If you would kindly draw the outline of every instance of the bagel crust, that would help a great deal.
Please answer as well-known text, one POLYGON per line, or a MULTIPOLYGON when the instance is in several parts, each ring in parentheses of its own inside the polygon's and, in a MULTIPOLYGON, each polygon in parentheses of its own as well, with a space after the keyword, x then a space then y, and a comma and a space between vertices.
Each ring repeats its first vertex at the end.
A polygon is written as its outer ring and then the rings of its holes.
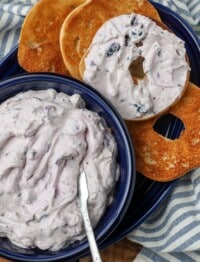
POLYGON ((184 42, 174 34, 162 28, 154 21, 147 17, 137 14, 131 14, 118 16, 107 21, 97 32, 90 46, 86 55, 82 60, 80 66, 80 70, 83 75, 83 80, 98 90, 111 101, 124 119, 132 120, 143 119, 154 116, 167 109, 181 97, 185 89, 188 77, 189 66, 186 60, 186 50, 184 46, 184 42), (140 67, 142 72, 136 72, 140 67))

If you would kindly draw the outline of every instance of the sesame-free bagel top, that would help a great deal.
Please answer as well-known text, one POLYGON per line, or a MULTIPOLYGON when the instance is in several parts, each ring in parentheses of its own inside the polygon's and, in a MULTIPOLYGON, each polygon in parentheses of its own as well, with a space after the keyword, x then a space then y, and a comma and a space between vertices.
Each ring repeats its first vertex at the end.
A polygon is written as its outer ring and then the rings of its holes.
POLYGON ((22 68, 29 72, 52 72, 64 74, 69 74, 63 62, 60 50, 59 43, 59 39, 60 29, 63 22, 69 13, 75 8, 85 2, 85 0, 41 0, 36 4, 35 4, 29 12, 24 21, 20 35, 19 43, 18 56, 18 61, 22 68))
POLYGON ((164 29, 154 21, 148 17, 132 13, 134 14, 121 15, 108 20, 97 32, 85 56, 81 61, 80 68, 83 75, 83 80, 95 88, 110 100, 124 119, 135 120, 145 119, 156 115, 167 109, 181 97, 186 88, 189 72, 189 66, 186 60, 186 50, 184 46, 184 42, 174 34, 164 29), (141 66, 144 71, 142 75, 135 77, 135 68, 130 69, 133 63, 137 63, 137 68, 140 67, 138 60, 141 60, 141 66))
POLYGON ((60 38, 60 42, 61 52, 66 66, 70 73, 73 77, 81 79, 79 71, 79 64, 83 55, 87 50, 92 41, 95 34, 100 27, 104 23, 109 19, 116 16, 133 12, 139 13, 157 20, 160 20, 160 18, 157 11, 149 1, 145 0, 108 0, 110 1, 102 0, 92 0, 87 3, 83 5, 78 7, 69 14, 63 24, 61 28, 60 38))

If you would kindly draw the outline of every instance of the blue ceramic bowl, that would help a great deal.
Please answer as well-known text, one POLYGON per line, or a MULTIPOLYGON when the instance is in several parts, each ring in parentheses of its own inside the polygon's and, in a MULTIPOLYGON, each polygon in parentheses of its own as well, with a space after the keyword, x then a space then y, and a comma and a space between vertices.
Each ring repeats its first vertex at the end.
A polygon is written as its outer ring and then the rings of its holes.
MULTIPOLYGON (((124 216, 131 201, 134 189, 136 172, 135 171, 135 164, 134 153, 128 131, 127 130, 122 119, 109 102, 97 92, 87 85, 73 79, 53 74, 42 74, 26 74, 10 78, 0 82, 0 102, 20 92, 30 90, 39 90, 52 88, 70 95, 76 93, 80 94, 86 102, 87 108, 98 113, 102 117, 106 120, 108 126, 111 128, 117 142, 118 148, 118 160, 120 168, 120 177, 115 190, 114 201, 107 209, 105 213, 95 229, 95 233, 98 244, 102 243, 114 230, 118 225, 124 216)), ((35 261, 66 261, 79 258, 89 252, 89 248, 87 240, 79 241, 63 249, 56 252, 48 251, 42 251, 38 249, 27 250, 17 247, 11 243, 5 238, 0 238, 0 254, 13 260, 28 261, 34 262, 35 261)))

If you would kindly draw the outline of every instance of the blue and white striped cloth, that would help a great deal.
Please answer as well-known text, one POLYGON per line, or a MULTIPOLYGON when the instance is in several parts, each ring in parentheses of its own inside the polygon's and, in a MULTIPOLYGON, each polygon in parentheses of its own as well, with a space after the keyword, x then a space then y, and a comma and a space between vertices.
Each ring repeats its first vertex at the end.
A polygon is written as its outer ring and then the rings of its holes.
POLYGON ((0 0, 0 59, 6 54, 17 44, 22 24, 25 17, 27 13, 30 9, 37 1, 38 0, 0 0))
MULTIPOLYGON (((129 234, 128 238, 143 245, 144 247, 135 260, 136 262, 151 261, 165 262, 167 261, 174 262, 179 261, 181 262, 200 261, 200 169, 188 174, 179 180, 178 181, 173 191, 169 196, 155 212, 138 228, 129 234)), ((0 0, 0 59, 11 50, 13 46, 17 44, 22 23, 28 11, 38 0, 0 0)), ((158 2, 170 8, 181 15, 193 28, 200 38, 200 0, 155 0, 158 2)))
POLYGON ((133 241, 142 244, 144 247, 134 261, 139 262, 145 261, 150 262, 158 261, 159 262, 164 262, 168 261, 173 262, 189 262, 200 261, 200 168, 187 174, 178 181, 173 191, 161 205, 141 226, 130 234, 128 238, 133 241))

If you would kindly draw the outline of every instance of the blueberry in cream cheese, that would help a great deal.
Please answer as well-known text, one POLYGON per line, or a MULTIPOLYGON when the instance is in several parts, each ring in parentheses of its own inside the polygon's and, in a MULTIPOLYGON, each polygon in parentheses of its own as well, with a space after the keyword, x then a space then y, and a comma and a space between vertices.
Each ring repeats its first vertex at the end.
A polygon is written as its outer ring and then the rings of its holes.
POLYGON ((79 207, 78 194, 78 179, 81 167, 85 169, 89 191, 88 207, 92 225, 95 226, 104 212, 106 207, 112 200, 112 192, 119 174, 117 162, 117 148, 115 140, 104 120, 96 113, 86 109, 84 100, 77 94, 70 96, 49 88, 49 90, 31 91, 20 93, 8 99, 0 105, 0 162, 0 237, 6 236, 16 245, 25 248, 35 248, 57 250, 77 240, 85 238, 85 232, 79 207))
POLYGON ((186 58, 186 51, 184 46, 184 42, 172 33, 164 29, 149 18, 138 14, 128 14, 115 17, 105 22, 97 32, 86 54, 81 61, 80 68, 84 81, 100 91, 104 95, 112 102, 123 118, 132 120, 151 116, 161 112, 173 104, 176 100, 180 98, 185 88, 188 77, 189 67, 186 58), (136 75, 137 67, 133 68, 133 64, 140 60, 142 64, 143 77, 136 75))

